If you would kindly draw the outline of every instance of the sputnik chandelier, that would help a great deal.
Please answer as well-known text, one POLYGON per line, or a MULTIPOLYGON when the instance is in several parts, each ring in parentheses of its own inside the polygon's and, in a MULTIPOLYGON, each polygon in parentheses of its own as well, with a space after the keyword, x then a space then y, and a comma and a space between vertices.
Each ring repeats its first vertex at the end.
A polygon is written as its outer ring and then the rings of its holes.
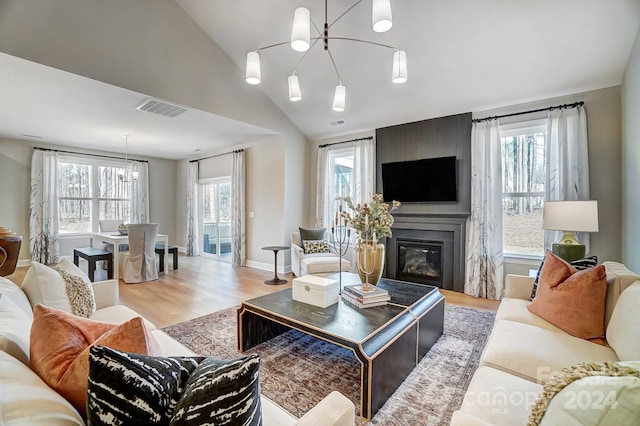
MULTIPOLYGON (((333 104, 333 111, 345 111, 346 88, 342 83, 339 72, 329 47, 329 41, 340 40, 371 44, 393 50, 392 83, 403 83, 407 81, 407 73, 406 52, 395 47, 388 45, 354 38, 329 36, 329 29, 363 0, 357 1, 330 24, 327 21, 328 0, 325 0, 325 15, 324 28, 322 32, 311 18, 309 9, 300 7, 295 10, 291 35, 291 40, 262 47, 247 53, 246 76, 246 82, 255 86, 261 82, 260 57, 260 52, 275 47, 290 44, 293 50, 304 53, 288 78, 289 100, 293 102, 302 100, 302 93, 297 73, 301 65, 311 50, 319 41, 323 42, 324 49, 328 54, 336 74, 338 83, 335 89, 333 104), (318 35, 311 38, 311 24, 313 25, 318 35)), ((392 26, 391 0, 372 0, 372 24, 374 32, 387 32, 392 26)))

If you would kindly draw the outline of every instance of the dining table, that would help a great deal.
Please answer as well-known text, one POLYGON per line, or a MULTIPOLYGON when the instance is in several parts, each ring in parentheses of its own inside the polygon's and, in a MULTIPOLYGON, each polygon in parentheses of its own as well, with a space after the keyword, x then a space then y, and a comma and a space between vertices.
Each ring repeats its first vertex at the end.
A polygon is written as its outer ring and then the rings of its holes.
MULTIPOLYGON (((113 244, 113 278, 119 281, 119 252, 120 244, 128 244, 128 235, 124 235, 117 232, 110 231, 112 232, 104 232, 92 233, 90 237, 91 241, 90 242, 91 247, 94 247, 94 241, 99 241, 105 243, 109 243, 113 244)), ((157 234, 156 241, 164 243, 164 253, 165 261, 168 255, 168 251, 169 243, 167 234, 157 234)), ((159 272, 162 274, 166 273, 167 267, 164 272, 159 272)))

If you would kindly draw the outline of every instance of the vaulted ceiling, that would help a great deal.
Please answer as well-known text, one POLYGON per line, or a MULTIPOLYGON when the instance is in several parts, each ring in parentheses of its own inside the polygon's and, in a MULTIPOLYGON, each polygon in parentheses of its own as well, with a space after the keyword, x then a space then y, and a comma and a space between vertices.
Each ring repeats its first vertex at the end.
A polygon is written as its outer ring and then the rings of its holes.
MULTIPOLYGON (((330 36, 362 39, 398 47, 408 52, 408 82, 398 85, 390 82, 392 49, 340 40, 330 41, 330 48, 347 91, 345 112, 333 112, 330 105, 337 80, 330 59, 319 44, 312 49, 298 70, 303 97, 298 103, 288 100, 287 79, 302 56, 287 44, 261 51, 262 83, 248 89, 265 95, 311 140, 350 134, 380 127, 470 111, 477 111, 619 85, 640 23, 640 0, 450 0, 392 0, 393 28, 384 34, 371 30, 371 0, 362 0, 330 28, 330 36)), ((155 151, 137 153, 172 159, 192 157, 196 149, 231 145, 270 135, 274 132, 195 109, 188 119, 165 126, 161 120, 130 107, 145 100, 145 95, 32 63, 0 53, 0 88, 3 94, 0 137, 24 139, 46 134, 42 142, 121 152, 125 141, 115 141, 106 128, 122 128, 154 140, 155 151), (61 124, 74 122, 73 128, 61 124), (181 143, 162 143, 179 139, 181 143)), ((324 21, 324 2, 320 0, 174 0, 177 5, 232 59, 242 80, 247 52, 264 46, 289 40, 293 13, 299 5, 309 8, 314 22, 321 28, 324 21)), ((329 24, 357 0, 328 0, 329 24)))
MULTIPOLYGON (((311 51, 298 70, 303 97, 300 102, 289 102, 287 79, 302 56, 287 44, 261 52, 262 83, 254 89, 264 91, 273 101, 309 138, 314 139, 439 116, 486 109, 617 85, 621 82, 640 19, 640 3, 636 0, 538 0, 534 1, 476 0, 392 0, 393 27, 386 33, 374 33, 371 23, 371 0, 363 0, 330 28, 329 36, 357 38, 394 46, 407 51, 409 80, 401 85, 391 83, 392 50, 341 40, 330 41, 330 48, 347 91, 346 110, 340 113, 332 111, 331 102, 337 79, 329 58, 319 42, 311 51), (344 119, 344 126, 331 124, 344 119)), ((320 0, 237 0, 231 1, 175 0, 244 71, 247 51, 289 40, 294 10, 301 5, 308 8, 316 25, 321 28, 324 21, 324 2, 320 0)), ((328 21, 329 25, 356 1, 352 0, 328 0, 328 21)))

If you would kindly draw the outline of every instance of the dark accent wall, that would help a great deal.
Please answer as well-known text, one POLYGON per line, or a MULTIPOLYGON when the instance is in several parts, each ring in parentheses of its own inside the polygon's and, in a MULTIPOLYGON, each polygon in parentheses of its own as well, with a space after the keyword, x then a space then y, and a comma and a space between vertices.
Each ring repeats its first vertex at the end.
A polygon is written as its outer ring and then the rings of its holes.
POLYGON ((376 129, 376 193, 383 193, 381 166, 383 163, 449 156, 457 156, 458 202, 403 203, 398 212, 407 213, 465 213, 470 214, 471 166, 471 135, 472 113, 454 115, 376 129))
POLYGON ((399 236, 410 239, 447 240, 446 244, 453 245, 443 255, 453 257, 444 261, 448 268, 443 288, 461 292, 464 288, 466 240, 465 222, 471 211, 471 133, 472 117, 471 113, 461 114, 399 125, 376 130, 376 193, 383 193, 381 166, 384 163, 450 156, 456 156, 457 164, 457 202, 427 202, 403 203, 394 214, 395 221, 392 227, 393 238, 387 239, 386 263, 384 277, 397 279, 397 259, 396 240, 399 236), (438 238, 439 235, 447 235, 447 238, 438 238))

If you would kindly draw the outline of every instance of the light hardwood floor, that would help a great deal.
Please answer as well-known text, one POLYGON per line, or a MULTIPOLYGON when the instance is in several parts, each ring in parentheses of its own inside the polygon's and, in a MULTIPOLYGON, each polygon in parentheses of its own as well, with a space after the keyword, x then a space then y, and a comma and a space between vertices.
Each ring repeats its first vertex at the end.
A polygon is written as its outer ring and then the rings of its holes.
MULTIPOLYGON (((230 263, 203 257, 191 257, 180 255, 179 260, 179 269, 172 270, 170 261, 168 273, 160 275, 158 280, 139 284, 127 284, 120 280, 119 286, 121 303, 136 311, 160 328, 188 320, 240 304, 244 300, 256 297, 291 287, 292 274, 278 274, 288 280, 287 284, 275 286, 264 284, 264 280, 274 277, 272 272, 245 267, 233 268, 230 263)), ((497 310, 498 302, 476 298, 456 292, 441 290, 447 303, 493 311, 497 310)), ((21 282, 27 268, 20 268, 9 278, 15 282, 21 282)), ((97 270, 95 280, 106 279, 106 271, 97 270)), ((86 263, 81 261, 80 267, 86 271, 86 263)))

